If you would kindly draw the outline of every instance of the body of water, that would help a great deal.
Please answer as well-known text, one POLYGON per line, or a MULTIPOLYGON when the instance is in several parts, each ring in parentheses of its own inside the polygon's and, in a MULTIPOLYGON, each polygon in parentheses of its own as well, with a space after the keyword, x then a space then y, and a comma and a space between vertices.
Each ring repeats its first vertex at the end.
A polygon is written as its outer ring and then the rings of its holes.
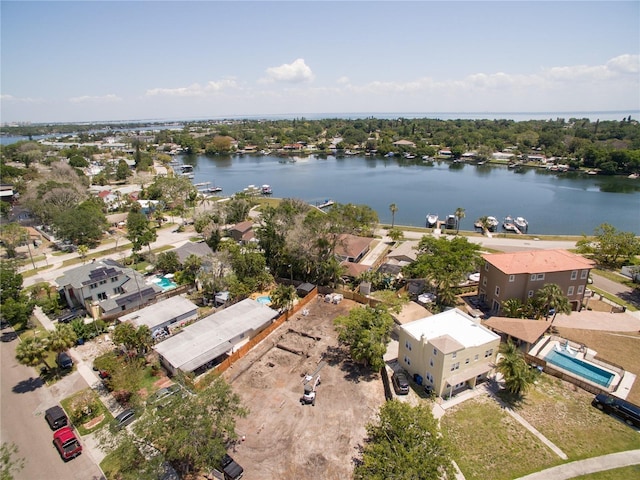
POLYGON ((249 185, 271 185, 275 197, 301 199, 312 204, 318 204, 330 199, 336 202, 368 205, 378 212, 381 223, 391 223, 390 204, 396 203, 395 224, 424 227, 427 213, 437 213, 442 220, 461 206, 467 216, 461 221, 461 229, 472 230, 474 222, 482 216, 494 216, 501 221, 506 216, 522 216, 528 220, 530 234, 591 234, 601 223, 608 223, 621 230, 640 234, 640 179, 551 172, 540 169, 526 169, 515 171, 506 167, 443 162, 430 165, 408 160, 351 156, 346 157, 320 156, 298 157, 295 162, 283 157, 251 155, 213 156, 194 155, 178 157, 179 161, 193 165, 194 183, 206 182, 223 188, 223 196, 241 191, 249 185))

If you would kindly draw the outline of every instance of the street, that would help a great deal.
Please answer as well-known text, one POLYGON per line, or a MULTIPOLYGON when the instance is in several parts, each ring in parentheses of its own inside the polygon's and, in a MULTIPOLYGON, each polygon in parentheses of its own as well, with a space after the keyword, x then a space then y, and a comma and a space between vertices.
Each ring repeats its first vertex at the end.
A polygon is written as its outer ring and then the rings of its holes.
POLYGON ((52 443, 53 434, 44 418, 44 411, 60 400, 88 386, 77 372, 70 375, 49 388, 45 386, 37 375, 36 369, 18 364, 15 358, 15 348, 19 341, 12 328, 7 326, 0 333, 0 360, 2 364, 2 374, 0 380, 0 436, 3 443, 15 443, 19 449, 16 457, 24 459, 24 468, 13 476, 16 480, 51 479, 95 480, 105 478, 86 447, 78 458, 65 463, 52 443))

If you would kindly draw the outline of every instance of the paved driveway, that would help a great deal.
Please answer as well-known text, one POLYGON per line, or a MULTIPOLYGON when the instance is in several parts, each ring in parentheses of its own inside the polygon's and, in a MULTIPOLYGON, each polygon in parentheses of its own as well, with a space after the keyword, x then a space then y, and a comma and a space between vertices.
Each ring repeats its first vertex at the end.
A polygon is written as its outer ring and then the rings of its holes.
POLYGON ((52 442, 53 434, 44 418, 44 411, 61 399, 76 391, 86 388, 86 381, 77 373, 70 375, 50 388, 46 387, 36 375, 35 369, 18 364, 15 358, 15 347, 19 341, 9 326, 0 331, 0 358, 2 369, 0 380, 0 435, 3 442, 15 443, 18 447, 19 451, 17 456, 25 459, 24 468, 13 477, 17 480, 49 479, 82 480, 95 480, 104 478, 101 471, 94 461, 88 449, 84 449, 80 456, 66 463, 62 461, 52 442))

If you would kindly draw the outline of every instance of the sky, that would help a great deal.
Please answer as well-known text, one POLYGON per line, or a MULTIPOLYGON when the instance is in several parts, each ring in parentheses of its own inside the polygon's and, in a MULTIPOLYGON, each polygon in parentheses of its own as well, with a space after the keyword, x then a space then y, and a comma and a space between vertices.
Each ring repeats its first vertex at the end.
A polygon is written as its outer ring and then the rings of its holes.
POLYGON ((640 110, 640 1, 502 1, 363 1, 341 2, 319 1, 44 1, 0 1, 0 122, 69 122, 190 119, 273 115, 408 112, 571 112, 640 110))

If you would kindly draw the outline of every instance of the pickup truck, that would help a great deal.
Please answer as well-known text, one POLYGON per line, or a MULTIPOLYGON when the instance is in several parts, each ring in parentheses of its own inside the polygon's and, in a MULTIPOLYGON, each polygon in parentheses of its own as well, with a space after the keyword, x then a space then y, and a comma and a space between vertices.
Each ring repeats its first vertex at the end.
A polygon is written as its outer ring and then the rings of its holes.
POLYGON ((70 427, 66 426, 56 431, 53 436, 53 444, 58 450, 63 460, 67 461, 72 459, 79 455, 82 451, 82 447, 73 431, 70 427))

